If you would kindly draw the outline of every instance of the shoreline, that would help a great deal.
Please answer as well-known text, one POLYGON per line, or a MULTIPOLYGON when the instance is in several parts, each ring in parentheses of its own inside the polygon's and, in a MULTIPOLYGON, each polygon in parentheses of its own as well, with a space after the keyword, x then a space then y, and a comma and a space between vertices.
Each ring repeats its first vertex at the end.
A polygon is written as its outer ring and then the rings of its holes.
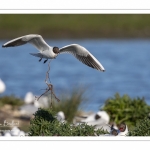
POLYGON ((9 39, 29 34, 39 34, 43 36, 43 38, 58 39, 67 39, 65 38, 73 39, 77 38, 78 39, 89 38, 87 39, 96 38, 115 38, 119 39, 128 38, 150 38, 150 15, 144 14, 0 14, 0 39, 9 39))

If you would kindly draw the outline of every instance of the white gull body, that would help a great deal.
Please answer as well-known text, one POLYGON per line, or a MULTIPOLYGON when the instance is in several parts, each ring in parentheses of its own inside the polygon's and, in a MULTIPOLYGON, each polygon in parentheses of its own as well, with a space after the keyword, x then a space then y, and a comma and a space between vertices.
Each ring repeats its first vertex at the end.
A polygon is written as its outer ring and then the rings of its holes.
POLYGON ((11 135, 14 136, 18 136, 20 132, 20 129, 18 127, 14 126, 11 131, 11 135))
POLYGON ((9 137, 11 136, 10 131, 9 133, 8 131, 4 133, 4 136, 9 137))
POLYGON ((27 92, 24 99, 25 104, 30 104, 34 102, 35 98, 35 97, 32 92, 27 92))
POLYGON ((57 57, 59 53, 60 54, 65 53, 69 53, 73 55, 80 61, 84 64, 88 66, 98 70, 101 71, 105 71, 104 67, 102 65, 87 49, 82 46, 78 44, 73 44, 65 46, 61 48, 56 47, 52 47, 45 42, 41 35, 34 34, 30 34, 28 35, 22 36, 9 41, 2 45, 2 47, 8 47, 19 46, 24 44, 29 43, 36 47, 39 51, 39 53, 29 53, 32 55, 38 57, 40 57, 40 62, 43 58, 47 60, 44 61, 44 63, 49 59, 53 59, 57 57))
POLYGON ((109 125, 108 124, 110 120, 110 118, 106 111, 97 111, 99 112, 90 115, 86 118, 81 120, 81 123, 86 123, 87 125, 94 126, 96 130, 98 129, 102 129, 106 131, 106 129, 109 133, 111 129, 109 125))
POLYGON ((4 82, 0 79, 0 93, 3 93, 5 91, 6 87, 4 82))
POLYGON ((67 122, 65 120, 65 116, 63 111, 59 111, 56 116, 56 118, 59 122, 63 123, 67 122))

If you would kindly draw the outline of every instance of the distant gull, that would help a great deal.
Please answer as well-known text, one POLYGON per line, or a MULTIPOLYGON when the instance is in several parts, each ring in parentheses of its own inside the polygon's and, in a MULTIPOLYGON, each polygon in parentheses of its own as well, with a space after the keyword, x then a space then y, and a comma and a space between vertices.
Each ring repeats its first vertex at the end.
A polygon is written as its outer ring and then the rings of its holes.
POLYGON ((24 105, 19 108, 19 113, 20 111, 21 116, 26 116, 24 117, 30 118, 38 109, 39 108, 35 106, 30 104, 25 104, 27 105, 24 105))
POLYGON ((126 124, 124 123, 122 123, 119 125, 119 129, 117 129, 112 126, 111 125, 111 130, 110 134, 105 134, 105 136, 127 136, 128 132, 128 128, 126 124))
POLYGON ((22 132, 18 127, 14 126, 11 130, 6 130, 6 132, 3 132, 3 136, 7 136, 5 137, 12 136, 26 136, 26 134, 23 130, 22 132))
POLYGON ((26 104, 30 104, 34 102, 35 97, 32 92, 27 92, 25 96, 24 101, 26 104))
POLYGON ((14 136, 18 136, 20 131, 20 129, 18 127, 14 126, 11 131, 11 135, 14 136))
POLYGON ((126 124, 125 123, 121 123, 119 126, 119 131, 120 131, 118 135, 119 136, 126 136, 128 133, 128 128, 126 124))
POLYGON ((108 124, 110 119, 110 118, 106 111, 97 111, 99 112, 90 115, 86 118, 82 120, 81 121, 81 122, 85 122, 89 125, 95 125, 93 126, 98 125, 108 124))
POLYGON ((28 35, 22 36, 9 41, 2 45, 2 47, 8 47, 19 46, 24 44, 29 43, 35 46, 40 52, 38 53, 29 53, 32 55, 37 57, 41 57, 40 58, 39 62, 40 61, 44 58, 45 59, 47 59, 43 62, 46 63, 48 59, 53 59, 57 57, 59 53, 60 54, 65 53, 69 53, 73 55, 80 61, 84 64, 88 66, 101 71, 105 71, 104 67, 102 65, 87 49, 82 46, 78 44, 73 44, 62 47, 63 48, 53 47, 49 46, 44 40, 41 35, 34 34, 30 34, 28 35))
POLYGON ((67 122, 65 120, 65 116, 63 111, 59 111, 56 116, 56 118, 59 122, 63 123, 67 122))
POLYGON ((3 136, 10 137, 11 136, 10 132, 6 131, 8 132, 5 132, 3 136))
POLYGON ((110 132, 111 129, 109 125, 108 124, 110 120, 110 118, 107 112, 105 111, 97 111, 99 112, 90 115, 86 118, 81 120, 79 124, 84 123, 85 123, 90 126, 94 126, 96 130, 98 129, 102 129, 106 131, 110 132))
POLYGON ((3 93, 5 91, 6 87, 4 82, 0 79, 0 93, 3 93))

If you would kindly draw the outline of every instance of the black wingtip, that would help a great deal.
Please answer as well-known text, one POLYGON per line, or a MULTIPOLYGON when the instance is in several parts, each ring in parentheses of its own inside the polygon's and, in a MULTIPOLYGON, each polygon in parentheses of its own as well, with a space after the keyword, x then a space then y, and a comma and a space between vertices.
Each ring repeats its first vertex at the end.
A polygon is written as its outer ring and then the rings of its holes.
POLYGON ((99 69, 101 70, 99 71, 105 72, 106 70, 99 69))
POLYGON ((5 47, 5 45, 2 45, 2 47, 5 47))

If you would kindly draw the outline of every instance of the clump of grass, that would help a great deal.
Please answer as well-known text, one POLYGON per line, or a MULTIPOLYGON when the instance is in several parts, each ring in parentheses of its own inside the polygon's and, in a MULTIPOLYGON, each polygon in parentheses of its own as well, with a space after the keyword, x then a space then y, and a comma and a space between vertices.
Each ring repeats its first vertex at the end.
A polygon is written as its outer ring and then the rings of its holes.
POLYGON ((119 93, 116 93, 114 97, 115 98, 110 98, 106 100, 104 107, 102 109, 106 111, 110 116, 111 120, 110 121, 117 123, 115 124, 120 124, 121 122, 125 122, 128 126, 130 129, 136 126, 140 119, 142 119, 147 116, 150 111, 150 106, 146 104, 144 98, 131 98, 127 95, 120 96, 119 93))
POLYGON ((83 124, 78 126, 74 126, 67 122, 65 123, 61 123, 54 117, 56 114, 56 112, 51 109, 43 109, 39 108, 37 112, 35 112, 34 116, 35 116, 30 122, 29 132, 29 136, 93 136, 101 134, 105 134, 106 132, 102 130, 99 130, 95 131, 93 126, 89 126, 85 124, 83 124))
POLYGON ((139 123, 138 122, 136 126, 133 130, 129 131, 128 136, 150 136, 150 119, 148 117, 144 117, 146 118, 140 120, 139 123))
POLYGON ((62 111, 63 111, 65 115, 65 119, 69 122, 71 123, 72 122, 74 117, 78 112, 79 109, 84 102, 84 105, 87 101, 87 99, 84 94, 85 93, 85 89, 83 88, 76 88, 78 89, 73 89, 70 94, 63 94, 60 99, 60 102, 58 103, 54 103, 53 108, 53 110, 57 112, 62 111))
POLYGON ((9 104, 10 105, 14 108, 21 106, 25 103, 24 102, 22 99, 18 98, 13 95, 9 96, 6 96, 0 97, 0 107, 4 106, 5 104, 9 104))

